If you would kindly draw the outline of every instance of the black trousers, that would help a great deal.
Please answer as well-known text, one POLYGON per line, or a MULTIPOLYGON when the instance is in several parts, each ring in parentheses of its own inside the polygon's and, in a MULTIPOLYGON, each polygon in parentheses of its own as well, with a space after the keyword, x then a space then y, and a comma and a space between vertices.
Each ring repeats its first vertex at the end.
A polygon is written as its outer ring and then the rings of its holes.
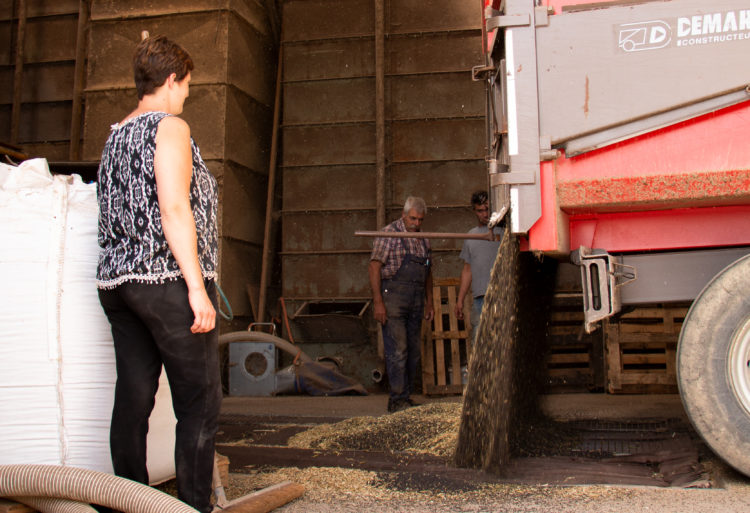
MULTIPOLYGON (((165 368, 171 390, 174 411, 177 419, 175 457, 178 497, 200 512, 211 512, 210 498, 214 455, 214 443, 222 397, 218 356, 218 328, 204 334, 194 334, 189 331, 195 317, 189 305, 186 283, 181 279, 160 284, 125 283, 110 290, 99 290, 99 299, 111 325, 115 349, 117 377, 110 433, 110 443, 113 466, 116 475, 146 484, 149 480, 146 465, 146 440, 149 416, 153 408, 162 364, 165 368)), ((217 305, 215 283, 207 280, 206 287, 216 309, 217 305)))

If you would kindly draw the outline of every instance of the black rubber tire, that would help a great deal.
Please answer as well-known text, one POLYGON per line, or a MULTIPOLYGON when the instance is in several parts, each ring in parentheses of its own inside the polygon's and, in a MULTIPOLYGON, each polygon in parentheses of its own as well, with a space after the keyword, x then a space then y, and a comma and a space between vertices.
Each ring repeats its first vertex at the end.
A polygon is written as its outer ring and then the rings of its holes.
POLYGON ((683 324, 677 350, 677 380, 684 407, 694 427, 712 450, 735 469, 750 477, 750 398, 740 398, 733 383, 730 365, 741 356, 747 367, 747 352, 734 358, 729 357, 739 340, 747 340, 747 328, 750 321, 750 254, 730 264, 710 281, 693 303, 683 324))

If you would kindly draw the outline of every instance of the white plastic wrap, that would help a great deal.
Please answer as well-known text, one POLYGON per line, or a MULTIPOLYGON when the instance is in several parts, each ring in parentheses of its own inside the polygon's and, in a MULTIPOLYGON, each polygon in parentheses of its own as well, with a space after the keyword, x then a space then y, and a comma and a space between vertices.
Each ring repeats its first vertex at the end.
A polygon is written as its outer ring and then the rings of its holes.
MULTIPOLYGON (((0 464, 58 464, 112 473, 109 445, 109 427, 116 373, 110 327, 99 303, 95 283, 96 262, 98 253, 96 188, 94 184, 84 184, 78 176, 51 176, 44 158, 23 162, 19 167, 0 164, 0 278, 3 282, 0 295, 0 464)), ((174 416, 166 378, 162 373, 155 408, 150 420, 148 443, 148 468, 152 484, 174 477, 174 416)))

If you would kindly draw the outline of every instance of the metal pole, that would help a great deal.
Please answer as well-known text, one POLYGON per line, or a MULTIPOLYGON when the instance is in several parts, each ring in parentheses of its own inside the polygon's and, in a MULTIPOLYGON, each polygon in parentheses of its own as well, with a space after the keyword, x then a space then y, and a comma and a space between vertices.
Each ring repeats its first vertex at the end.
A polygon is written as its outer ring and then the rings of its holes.
POLYGON ((78 22, 76 44, 76 52, 74 86, 70 133, 69 160, 74 161, 80 160, 81 136, 83 120, 81 116, 83 101, 83 91, 85 78, 86 64, 86 32, 89 14, 89 5, 88 0, 80 0, 79 7, 78 22))
POLYGON ((375 0, 375 84, 376 102, 375 106, 376 142, 376 219, 377 229, 386 225, 385 198, 385 175, 386 171, 385 148, 385 15, 384 0, 375 0))
POLYGON ((271 236, 273 221, 273 209, 275 197, 275 183, 277 162, 279 121, 280 116, 283 60, 283 46, 279 42, 279 48, 276 83, 271 146, 268 180, 263 249, 258 308, 258 317, 255 322, 263 322, 266 313, 267 291, 270 273, 271 247, 271 236))
POLYGON ((493 233, 493 231, 489 231, 485 234, 457 233, 445 232, 407 232, 363 231, 355 231, 354 236, 369 237, 402 238, 433 239, 467 239, 493 241, 498 239, 503 235, 493 233))
POLYGON ((11 132, 10 136, 12 145, 18 143, 22 101, 22 90, 25 34, 27 15, 26 0, 19 0, 18 5, 18 28, 16 44, 13 99, 11 118, 11 132))

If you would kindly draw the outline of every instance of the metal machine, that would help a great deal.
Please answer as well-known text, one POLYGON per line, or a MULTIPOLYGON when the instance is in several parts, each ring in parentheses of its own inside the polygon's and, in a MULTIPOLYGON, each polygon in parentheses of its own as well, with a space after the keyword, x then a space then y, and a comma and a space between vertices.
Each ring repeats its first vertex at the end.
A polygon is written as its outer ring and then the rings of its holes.
POLYGON ((488 164, 494 212, 510 216, 512 231, 522 238, 522 249, 574 260, 581 270, 587 331, 593 330, 599 321, 618 312, 622 305, 674 301, 693 301, 682 329, 678 350, 678 385, 689 418, 711 448, 735 468, 750 476, 750 295, 750 63, 750 11, 746 0, 711 0, 616 1, 587 4, 573 0, 487 0, 485 12, 485 65, 474 68, 474 78, 488 84, 488 164))

